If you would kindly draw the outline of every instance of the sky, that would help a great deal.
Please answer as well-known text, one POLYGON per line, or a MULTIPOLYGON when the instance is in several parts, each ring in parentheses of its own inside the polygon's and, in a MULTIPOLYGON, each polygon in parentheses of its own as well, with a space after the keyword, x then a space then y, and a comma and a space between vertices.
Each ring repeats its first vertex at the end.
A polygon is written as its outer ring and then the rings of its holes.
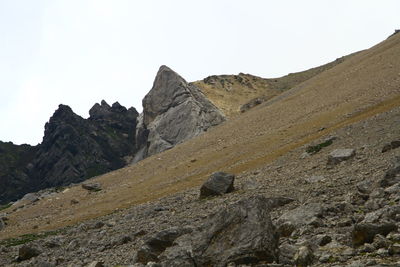
POLYGON ((201 80, 209 75, 247 73, 267 78, 278 77, 324 64, 344 55, 370 47, 382 41, 400 27, 400 0, 283 0, 279 1, 261 0, 141 0, 0 0, 0 140, 36 145, 42 141, 45 125, 60 103, 69 105, 77 115, 87 118, 89 109, 96 103, 104 99, 110 104, 116 101, 127 107, 133 106, 141 113, 141 101, 151 87, 158 68, 162 65, 167 65, 189 81, 201 80))

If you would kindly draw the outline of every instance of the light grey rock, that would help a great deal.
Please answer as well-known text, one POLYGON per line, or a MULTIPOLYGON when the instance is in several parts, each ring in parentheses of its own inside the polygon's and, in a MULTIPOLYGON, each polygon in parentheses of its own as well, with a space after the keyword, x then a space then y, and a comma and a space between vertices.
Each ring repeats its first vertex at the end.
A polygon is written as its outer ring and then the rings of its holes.
POLYGON ((329 154, 328 159, 328 165, 335 165, 343 161, 345 161, 355 156, 355 150, 353 149, 335 149, 329 154))
POLYGON ((216 196, 231 192, 234 190, 234 181, 235 177, 234 175, 222 172, 214 172, 208 179, 201 187, 200 190, 200 198, 203 198, 211 196, 216 196))
POLYGON ((139 152, 135 155, 134 163, 146 157, 163 151, 169 149, 178 144, 188 140, 206 131, 211 127, 219 124, 225 121, 225 117, 218 108, 211 103, 204 95, 199 88, 192 84, 188 84, 182 77, 166 66, 161 66, 156 77, 152 88, 142 101, 143 107, 143 114, 139 116, 136 137, 136 142, 139 152))
POLYGON ((324 182, 325 181, 325 177, 324 176, 320 176, 314 175, 312 176, 311 176, 307 178, 306 179, 307 182, 310 183, 324 182))
POLYGON ((324 209, 322 205, 318 203, 308 203, 310 204, 300 206, 283 214, 278 220, 277 226, 281 225, 279 224, 289 223, 295 226, 296 227, 298 227, 306 225, 311 225, 315 223, 319 222, 319 217, 321 217, 323 213, 324 209))

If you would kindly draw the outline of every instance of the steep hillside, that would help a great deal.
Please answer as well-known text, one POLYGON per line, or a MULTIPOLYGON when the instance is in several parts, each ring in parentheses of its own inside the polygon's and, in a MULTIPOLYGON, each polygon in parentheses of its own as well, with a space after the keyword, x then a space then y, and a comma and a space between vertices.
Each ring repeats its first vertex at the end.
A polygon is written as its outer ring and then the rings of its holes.
POLYGON ((29 238, 42 238, 51 243, 31 242, 46 252, 21 264, 34 265, 43 260, 58 264, 84 266, 95 260, 103 261, 110 265, 144 262, 162 257, 163 261, 185 260, 188 266, 205 266, 217 257, 203 258, 214 253, 207 248, 222 249, 237 256, 246 246, 237 251, 235 245, 241 245, 252 232, 243 232, 238 224, 251 218, 265 218, 265 224, 270 225, 269 215, 279 231, 268 228, 268 243, 281 252, 255 253, 245 251, 246 258, 224 258, 223 267, 231 260, 236 264, 270 263, 277 258, 293 263, 298 262, 301 253, 307 261, 314 261, 317 266, 343 265, 348 262, 362 266, 382 264, 398 265, 400 258, 396 243, 400 218, 398 189, 398 148, 382 153, 382 146, 398 139, 397 125, 399 120, 400 94, 400 35, 397 34, 384 41, 305 81, 250 110, 194 138, 171 149, 145 159, 134 165, 93 178, 91 182, 100 184, 102 191, 89 191, 80 186, 72 186, 59 193, 44 193, 36 203, 18 203, 4 210, 7 224, 1 233, 4 263, 11 264, 23 242, 29 242, 29 238), (239 190, 221 197, 198 199, 198 187, 216 170, 237 174, 239 190), (338 164, 326 164, 332 149, 350 148, 349 160, 338 164), (265 198, 273 197, 269 209, 256 210, 262 205, 253 198, 270 203, 265 198), (322 151, 314 155, 304 153, 311 144, 322 151), (8 238, 28 233, 43 233, 39 235, 29 235, 16 240, 8 238), (94 220, 55 232, 46 232, 90 220, 94 220), (331 134, 337 137, 328 148, 326 140, 331 134), (243 220, 232 221, 232 215, 238 214, 243 220), (390 160, 397 162, 391 171, 390 160), (365 237, 371 230, 375 235, 365 237), (275 234, 280 236, 279 245, 275 234), (165 230, 173 225, 177 228, 165 230), (219 226, 226 222, 226 228, 219 226))
POLYGON ((240 73, 237 75, 213 75, 199 81, 193 82, 196 86, 200 87, 204 94, 220 109, 229 117, 237 115, 241 111, 246 111, 247 109, 266 101, 279 94, 294 87, 299 84, 341 63, 350 58, 359 52, 339 58, 332 62, 304 71, 295 73, 291 73, 285 76, 278 78, 263 78, 248 74, 240 73))

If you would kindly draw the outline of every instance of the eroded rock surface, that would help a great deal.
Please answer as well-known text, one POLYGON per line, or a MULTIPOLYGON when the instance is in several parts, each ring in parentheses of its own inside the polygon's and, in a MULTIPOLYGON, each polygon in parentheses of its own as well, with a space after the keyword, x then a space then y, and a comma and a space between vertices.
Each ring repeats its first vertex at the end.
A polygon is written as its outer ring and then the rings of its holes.
POLYGON ((143 112, 139 118, 136 140, 139 152, 136 156, 134 161, 138 161, 144 158, 171 148, 177 144, 185 141, 206 131, 211 127, 222 123, 225 119, 224 115, 205 97, 198 87, 192 84, 188 84, 184 79, 175 72, 166 66, 161 66, 158 72, 151 90, 142 101, 143 105, 143 112))

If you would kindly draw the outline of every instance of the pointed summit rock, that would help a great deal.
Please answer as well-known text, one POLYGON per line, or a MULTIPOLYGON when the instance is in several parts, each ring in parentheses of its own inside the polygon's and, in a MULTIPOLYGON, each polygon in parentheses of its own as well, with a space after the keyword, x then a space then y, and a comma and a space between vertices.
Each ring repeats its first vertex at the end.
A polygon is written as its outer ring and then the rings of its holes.
POLYGON ((209 128, 223 122, 225 118, 221 111, 206 98, 199 88, 192 84, 187 83, 181 76, 166 66, 161 66, 158 72, 151 90, 143 100, 143 112, 139 118, 136 139, 139 151, 136 155, 135 162, 149 156, 171 148, 177 144, 185 141, 204 132, 209 128))

